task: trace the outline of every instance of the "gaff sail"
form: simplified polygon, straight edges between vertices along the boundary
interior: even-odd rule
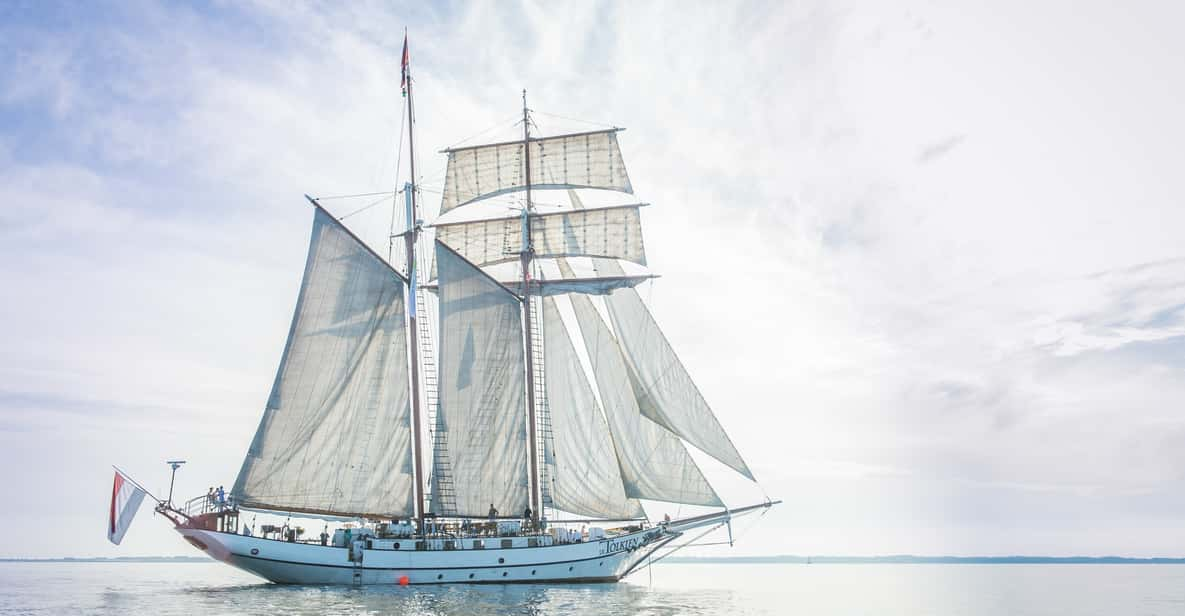
[[[111,502],[109,509],[108,538],[113,544],[120,544],[132,522],[145,496],[146,492],[117,470],[115,471]]]
[[[232,492],[236,501],[244,507],[347,516],[406,517],[414,513],[409,383],[405,318],[405,280],[320,206],[316,209],[305,272],[288,340],[269,400]]]
[[[523,511],[528,502],[527,428],[525,418],[526,393],[521,300],[441,242],[435,242],[440,274],[439,298],[438,377],[440,387],[436,430],[448,443],[447,459],[455,492],[455,510],[451,510],[441,494],[434,492],[430,511],[439,515],[485,516],[490,505],[507,512]],[[434,456],[434,477],[439,478],[444,472],[445,455],[438,451]]]

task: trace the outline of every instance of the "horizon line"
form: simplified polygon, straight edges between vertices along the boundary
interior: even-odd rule
[[[1096,556],[1078,555],[1058,556],[1038,555],[974,556],[929,555],[898,554],[869,556],[834,555],[783,555],[697,556],[672,556],[664,560],[674,563],[692,564],[696,563],[777,564],[1185,564],[1185,556],[1164,556],[1142,557],[1107,555]],[[26,557],[12,556],[0,557],[0,562],[46,563],[61,562],[117,563],[122,562],[174,562],[181,563],[218,562],[208,556],[190,555],[169,556],[90,556]]]

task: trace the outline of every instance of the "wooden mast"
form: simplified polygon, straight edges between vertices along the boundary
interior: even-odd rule
[[[521,264],[524,314],[528,419],[529,469],[530,505],[532,513],[532,522],[538,521],[540,514],[540,492],[536,434],[536,402],[533,357],[533,344],[531,310],[530,275],[530,267],[533,256],[530,222],[533,208],[531,200],[531,181],[529,115],[526,100],[526,90],[523,89],[523,122],[524,130],[523,145],[525,169],[525,190],[526,202],[522,215],[522,233],[523,249],[519,256]]]
[[[401,68],[404,85],[406,89],[408,129],[410,181],[405,185],[407,208],[407,228],[404,234],[408,272],[408,325],[410,352],[410,372],[414,454],[414,474],[415,488],[413,493],[418,532],[424,534],[424,503],[425,499],[421,434],[422,427],[419,370],[419,345],[417,323],[417,283],[418,273],[415,266],[415,246],[420,230],[418,215],[415,166],[413,84],[411,79],[407,35],[405,30],[405,37]]]

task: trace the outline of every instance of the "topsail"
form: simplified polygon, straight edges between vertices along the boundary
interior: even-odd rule
[[[531,177],[532,188],[596,188],[632,193],[632,187],[621,156],[616,134],[620,129],[530,139]],[[457,207],[489,197],[525,189],[526,185],[525,160],[522,140],[507,143],[455,148],[446,151],[449,158],[440,213],[444,214]]]
[[[536,258],[584,256],[626,260],[642,265],[646,264],[639,212],[640,203],[583,210],[530,215],[532,246]],[[484,266],[518,259],[523,249],[522,219],[517,216],[512,217],[435,225],[436,238],[451,247],[475,265]]]

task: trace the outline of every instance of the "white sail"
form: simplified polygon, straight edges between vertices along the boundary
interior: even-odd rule
[[[612,324],[629,363],[631,381],[641,413],[723,463],[752,480],[753,476],[650,313],[637,291],[631,288],[618,290],[606,296],[605,301]],[[612,273],[623,273],[617,263],[599,264],[599,268]]]
[[[644,513],[639,502],[626,496],[609,430],[554,300],[546,297],[543,302],[544,356],[546,370],[546,386],[554,449],[546,452],[545,462],[550,467],[547,475],[551,480],[552,505],[565,512],[602,518],[621,519],[642,517]]]
[[[316,208],[304,277],[285,350],[267,406],[232,492],[237,504],[247,507],[354,516],[399,517],[413,514],[411,434],[403,278],[324,210]]]
[[[621,154],[616,135],[618,128],[602,131],[530,139],[531,184],[533,188],[597,188],[632,193],[632,188]],[[493,196],[524,189],[525,160],[522,141],[446,150],[448,159],[440,214],[468,203]]]
[[[520,299],[443,244],[436,241],[436,261],[439,267],[439,403],[437,429],[444,431],[448,444],[449,471],[455,494],[456,511],[446,511],[443,502],[434,494],[431,511],[443,515],[485,516],[491,503],[504,515],[517,515],[527,507],[528,493],[525,371]],[[440,478],[446,469],[434,468],[434,477]]]
[[[706,506],[724,506],[678,438],[640,413],[630,383],[627,365],[617,342],[588,297],[574,294],[571,298],[577,316],[614,443],[626,493],[629,497]]]
[[[531,215],[531,236],[536,258],[549,258],[571,256],[586,256],[625,260],[645,265],[646,261],[639,212],[640,204]],[[442,241],[476,265],[482,266],[519,259],[522,248],[522,220],[518,216],[512,217],[439,225],[435,226],[436,239]]]

